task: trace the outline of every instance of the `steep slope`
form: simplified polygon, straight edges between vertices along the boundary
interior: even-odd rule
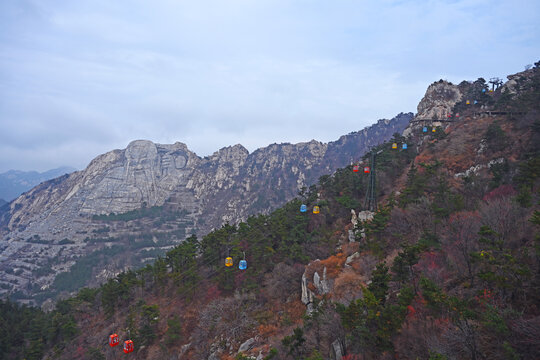
[[[192,233],[203,234],[227,222],[235,223],[255,213],[267,213],[295,196],[299,190],[312,184],[322,175],[355,161],[371,147],[387,139],[407,126],[413,114],[401,114],[391,120],[383,120],[364,130],[343,136],[338,141],[325,144],[315,141],[297,144],[274,144],[250,153],[240,145],[224,148],[208,157],[200,158],[183,144],[164,145],[142,140],[132,141],[125,150],[115,150],[97,157],[86,169],[45,182],[22,195],[1,209],[0,219],[3,226],[1,248],[0,269],[3,287],[0,291],[5,294],[12,292],[18,300],[28,300],[27,294],[40,294],[35,300],[39,302],[63,291],[73,291],[86,284],[95,285],[124,269],[146,263]],[[56,275],[67,270],[71,272],[56,280]]]
[[[493,93],[486,111],[498,111],[496,116],[465,109],[460,119],[435,132],[412,131],[410,138],[396,137],[391,141],[409,143],[408,150],[394,150],[389,143],[376,147],[380,210],[375,213],[357,212],[366,192],[367,176],[353,172],[350,166],[320,178],[318,186],[270,214],[251,217],[237,226],[226,225],[205,236],[200,242],[193,238],[179,245],[152,266],[111,279],[99,289],[82,291],[74,298],[62,302],[50,316],[29,314],[43,324],[28,335],[25,349],[10,347],[11,354],[65,358],[81,357],[114,359],[122,350],[104,344],[108,335],[116,331],[122,339],[133,338],[137,358],[212,359],[360,359],[420,358],[443,359],[537,359],[540,355],[540,256],[538,252],[540,230],[540,70],[539,63],[525,75],[520,89],[508,100],[501,89]],[[225,256],[249,261],[247,271],[224,267]],[[320,214],[299,212],[300,203],[322,208]],[[2,315],[14,319],[18,313],[9,303]],[[451,108],[454,113],[463,105],[459,101]],[[23,333],[25,321],[13,331]],[[517,107],[520,115],[507,114]]]

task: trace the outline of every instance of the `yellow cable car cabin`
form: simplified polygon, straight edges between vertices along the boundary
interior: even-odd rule
[[[318,214],[320,213],[320,209],[319,206],[314,206],[313,211],[314,214]]]
[[[470,100],[467,100],[466,103],[466,105],[470,105]]]
[[[393,143],[392,145],[392,149],[397,149],[397,143]]]
[[[432,130],[433,133],[437,132],[436,131],[436,127],[433,127]]]
[[[233,261],[232,257],[227,257],[225,260],[225,266],[229,267],[233,266]]]

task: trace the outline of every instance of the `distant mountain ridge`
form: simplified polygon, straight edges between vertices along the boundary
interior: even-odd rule
[[[19,268],[17,274],[9,274],[11,284],[17,283],[16,288],[48,287],[58,273],[70,269],[80,258],[100,249],[105,244],[123,246],[111,267],[100,256],[103,273],[91,277],[104,279],[127,267],[136,266],[155,257],[158,249],[166,249],[192,233],[203,235],[227,222],[236,223],[256,213],[268,213],[296,196],[300,190],[313,184],[322,176],[359,160],[370,148],[390,139],[396,133],[401,133],[413,117],[413,113],[400,114],[390,120],[384,119],[365,129],[342,136],[337,141],[326,143],[315,141],[293,144],[273,144],[250,153],[240,144],[220,149],[210,156],[202,158],[190,151],[184,143],[158,144],[145,140],[132,141],[125,149],[111,151],[95,158],[85,169],[44,182],[22,195],[0,210],[0,230],[2,234],[0,272],[5,268]],[[61,263],[51,267],[50,259],[57,259]],[[41,271],[42,266],[49,266],[46,272]],[[91,275],[91,268],[82,272]]]
[[[66,174],[76,171],[74,167],[64,166],[58,168],[52,169],[44,172],[30,171],[10,170],[0,174],[0,199],[3,199],[9,202],[40,183],[57,177]],[[0,206],[2,205],[0,200]]]

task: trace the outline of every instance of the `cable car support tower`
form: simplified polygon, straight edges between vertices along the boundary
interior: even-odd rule
[[[376,212],[377,210],[377,206],[376,183],[376,172],[375,168],[376,156],[384,150],[381,150],[376,153],[373,150],[371,153],[370,165],[371,169],[369,176],[368,183],[364,205],[364,209],[369,211]]]

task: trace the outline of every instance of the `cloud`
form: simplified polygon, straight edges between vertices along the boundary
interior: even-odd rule
[[[124,147],[133,139],[149,139],[160,143],[184,142],[201,156],[207,155],[224,146],[241,143],[251,151],[274,142],[331,141],[348,132],[362,129],[380,118],[389,118],[402,111],[413,111],[430,83],[442,77],[454,82],[504,75],[522,70],[525,64],[537,61],[539,28],[535,14],[539,13],[540,5],[534,1],[463,0],[453,1],[360,1],[246,0],[181,2],[177,1],[59,1],[52,3],[26,0],[0,3],[0,140],[0,172],[10,168],[43,170],[61,165],[84,166],[102,151]]]

